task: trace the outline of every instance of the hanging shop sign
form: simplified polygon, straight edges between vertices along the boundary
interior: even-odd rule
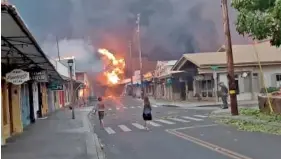
[[[49,89],[54,90],[63,90],[63,84],[55,83],[57,82],[53,82],[49,84],[48,87]]]
[[[46,71],[42,71],[38,72],[32,72],[30,73],[32,81],[33,80],[39,82],[48,82],[48,78],[47,73]]]
[[[10,72],[6,74],[6,80],[11,83],[16,85],[20,85],[29,80],[30,80],[29,72],[26,72],[20,69],[15,69]]]

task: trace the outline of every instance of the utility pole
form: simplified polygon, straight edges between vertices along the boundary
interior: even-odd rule
[[[224,29],[225,37],[226,54],[227,60],[227,69],[228,73],[227,73],[229,89],[230,98],[231,112],[232,115],[238,115],[237,99],[236,90],[236,86],[234,72],[234,66],[233,57],[232,46],[230,30],[229,25],[229,20],[228,11],[227,0],[221,0],[222,4],[223,20]]]
[[[132,44],[130,40],[129,43],[129,48],[130,62],[130,68],[131,72],[130,70],[131,78],[131,92],[129,93],[132,93],[133,96],[133,91],[134,93],[133,88],[133,76],[134,72],[133,68],[132,53]]]
[[[140,69],[140,77],[141,85],[142,99],[144,95],[143,80],[142,65],[142,55],[141,46],[140,31],[140,14],[137,14],[137,28],[138,44],[139,57]]]
[[[131,72],[130,70],[131,78],[131,86],[133,86],[133,68],[132,55],[132,44],[130,40],[129,43],[129,48],[130,62],[130,68]]]
[[[56,42],[57,46],[58,56],[59,62],[60,60],[60,53],[58,39],[56,35]]]

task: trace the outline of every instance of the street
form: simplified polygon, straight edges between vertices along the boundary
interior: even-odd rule
[[[153,120],[149,125],[150,130],[145,130],[143,126],[142,113],[142,101],[128,97],[117,98],[113,97],[105,99],[106,109],[105,121],[105,129],[100,127],[96,116],[92,116],[91,122],[94,126],[94,129],[104,146],[106,158],[111,159],[140,159],[151,158],[155,159],[172,158],[179,159],[183,158],[200,159],[230,159],[234,158],[245,159],[265,159],[263,158],[278,159],[281,155],[280,148],[281,136],[269,135],[260,133],[244,132],[238,131],[231,127],[216,124],[212,120],[208,118],[208,114],[213,110],[209,109],[185,109],[177,107],[167,107],[152,105],[153,116]],[[271,145],[269,150],[267,145]]]

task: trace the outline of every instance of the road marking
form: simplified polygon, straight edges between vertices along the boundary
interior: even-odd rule
[[[152,105],[152,107],[159,107],[156,105]]]
[[[138,108],[143,108],[140,106],[138,106]]]
[[[200,119],[187,116],[182,116],[182,118],[189,119],[189,120],[202,121],[204,119]]]
[[[157,123],[150,121],[147,123],[149,124],[156,127],[160,127],[161,125]]]
[[[143,126],[137,123],[132,123],[132,125],[139,129],[145,129]]]
[[[119,110],[121,108],[118,107],[115,109]]]
[[[158,120],[154,120],[156,121],[167,124],[172,125],[170,124],[174,124],[176,123],[165,120],[161,119],[156,119]]]
[[[135,108],[133,105],[131,108]]]
[[[110,107],[108,110],[112,110]]]
[[[176,118],[168,118],[171,120],[185,123],[191,122],[190,121],[182,119]]]
[[[105,129],[108,134],[115,134],[115,131],[109,127],[106,127]]]
[[[176,136],[184,139],[199,145],[207,148],[212,150],[229,157],[233,159],[253,159],[238,153],[232,151],[218,146],[213,144],[199,139],[188,135],[177,131],[175,130],[166,130],[167,132]]]
[[[127,109],[127,107],[122,107],[125,109]]]
[[[200,125],[194,126],[184,127],[173,129],[170,130],[182,130],[195,128],[199,128],[208,127],[216,126],[219,124],[210,124],[208,125]]]
[[[121,128],[124,132],[128,132],[132,130],[127,127],[128,126],[122,125],[118,125],[119,128],[120,126],[120,130]]]
[[[196,117],[205,118],[209,116],[201,115],[193,115]]]

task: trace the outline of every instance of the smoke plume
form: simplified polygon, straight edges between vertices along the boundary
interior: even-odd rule
[[[94,49],[90,42],[83,39],[62,39],[58,40],[58,46],[57,44],[56,37],[50,36],[47,37],[45,41],[44,40],[41,47],[48,55],[57,59],[59,55],[61,58],[75,56],[75,57],[77,64],[76,63],[77,68],[76,69],[80,71],[98,72],[102,70],[102,63],[94,53]]]
[[[86,69],[96,67],[99,61],[95,54],[95,48],[103,47],[122,55],[128,55],[128,42],[130,39],[133,43],[133,56],[138,57],[136,50],[137,46],[135,28],[136,30],[136,14],[141,13],[140,33],[141,37],[142,54],[152,60],[160,60],[177,59],[184,53],[190,53],[208,51],[216,51],[218,47],[224,44],[224,38],[220,0],[47,0],[24,0],[11,0],[17,7],[25,20],[40,40],[43,47],[50,55],[56,57],[55,51],[56,45],[54,39],[48,40],[49,35],[58,37],[62,56],[75,56],[80,60],[81,66]],[[234,27],[235,11],[229,7],[229,9],[232,38],[234,44],[247,42],[242,37],[237,34]]]

